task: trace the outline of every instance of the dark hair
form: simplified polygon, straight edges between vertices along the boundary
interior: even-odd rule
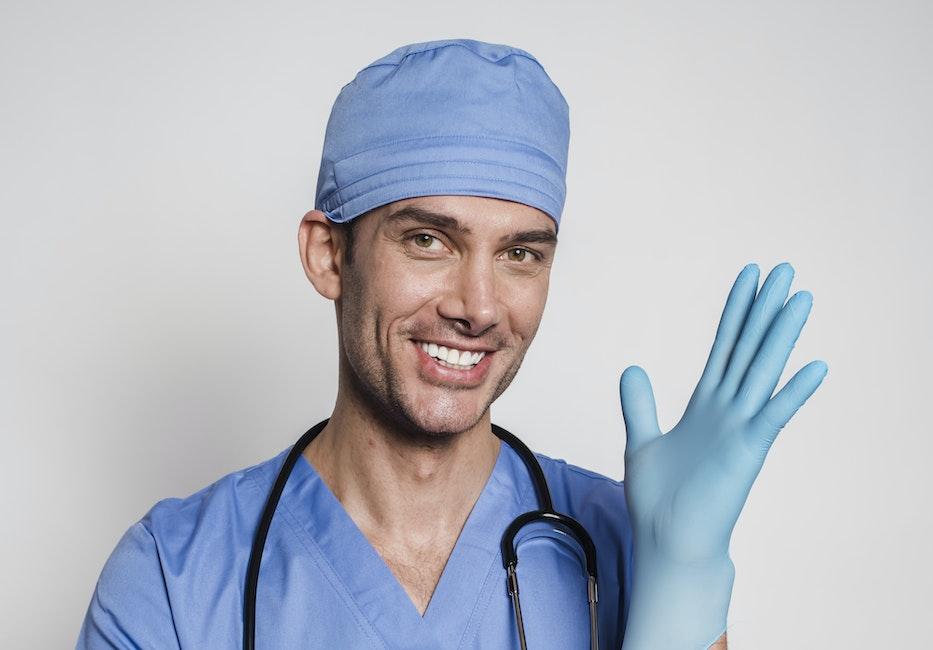
[[[348,266],[352,265],[355,227],[359,217],[359,216],[348,221],[333,224],[343,233],[343,235],[345,242],[345,249],[344,260]]]

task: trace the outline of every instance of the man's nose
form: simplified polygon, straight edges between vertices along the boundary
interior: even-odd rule
[[[464,334],[479,335],[499,322],[501,306],[496,275],[495,261],[476,257],[464,259],[456,268],[449,279],[448,289],[439,305],[439,313],[446,318],[464,322],[468,327]]]

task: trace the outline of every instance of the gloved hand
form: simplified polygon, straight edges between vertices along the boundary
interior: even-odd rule
[[[812,294],[801,290],[784,304],[795,271],[785,262],[771,271],[756,298],[759,274],[757,264],[748,264],[738,276],[727,299],[706,367],[680,421],[664,436],[659,429],[654,398],[648,377],[639,366],[629,366],[620,378],[620,395],[627,438],[625,453],[625,495],[633,530],[633,568],[631,601],[623,650],[689,650],[706,649],[724,633],[735,572],[728,550],[732,531],[753,483],[777,434],[820,384],[828,369],[824,361],[812,361],[795,374],[775,396],[771,396],[811,309]]]

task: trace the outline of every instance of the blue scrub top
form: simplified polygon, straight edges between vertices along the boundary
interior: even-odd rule
[[[522,512],[538,509],[532,481],[519,456],[503,442],[493,470],[464,526],[423,617],[393,574],[304,456],[299,456],[280,500],[265,546],[257,592],[256,648],[378,648],[382,649],[519,648],[514,616],[501,560],[500,539],[508,524]],[[255,529],[271,487],[291,447],[271,459],[230,474],[190,496],[161,500],[123,535],[102,569],[79,635],[76,648],[241,648],[245,576]],[[620,649],[630,594],[631,532],[622,483],[538,453],[557,510],[578,519],[588,530],[597,548],[600,647]],[[520,593],[529,648],[588,648],[589,638],[586,584],[581,551],[566,534],[538,524],[526,528],[518,541]]]

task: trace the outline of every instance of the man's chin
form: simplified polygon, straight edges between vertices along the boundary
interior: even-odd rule
[[[414,435],[436,441],[449,440],[474,428],[482,419],[484,411],[466,413],[462,412],[454,414],[447,412],[426,412],[422,411],[412,419]]]

